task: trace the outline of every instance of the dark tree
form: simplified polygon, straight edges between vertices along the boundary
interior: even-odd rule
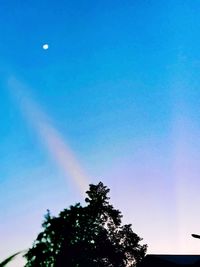
[[[94,266],[99,267],[122,267],[135,266],[145,256],[146,250],[146,245],[140,245],[139,243],[142,239],[133,232],[130,225],[121,225],[122,214],[111,205],[110,206],[108,194],[110,190],[101,182],[97,185],[90,185],[90,189],[86,192],[88,197],[85,199],[87,206],[83,207],[79,204],[72,206],[68,209],[63,210],[58,217],[52,217],[48,211],[43,224],[44,231],[39,234],[31,249],[26,254],[27,263],[24,267],[90,267]]]

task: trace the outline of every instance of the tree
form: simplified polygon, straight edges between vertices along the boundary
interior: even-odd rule
[[[103,267],[122,267],[135,266],[145,255],[147,246],[138,244],[142,239],[131,230],[131,225],[122,225],[121,220],[122,216],[119,210],[114,209],[109,202],[108,194],[110,190],[101,182],[95,186],[91,184],[85,200],[87,204],[84,208],[79,203],[61,212],[58,217],[52,217],[49,210],[42,225],[44,229],[38,236],[31,249],[29,249],[25,256],[27,260],[25,267],[61,267],[65,266],[78,267],[90,267],[94,266]]]

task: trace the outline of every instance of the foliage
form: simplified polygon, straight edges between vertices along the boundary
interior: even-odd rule
[[[44,231],[39,234],[31,249],[26,254],[27,263],[24,267],[61,267],[65,266],[78,267],[90,267],[94,266],[103,267],[116,267],[135,266],[145,256],[146,250],[146,245],[140,245],[139,243],[142,239],[133,232],[130,225],[121,225],[122,214],[111,205],[110,206],[108,194],[110,190],[101,182],[96,185],[91,185],[85,200],[87,204],[84,208],[79,203],[61,212],[58,217],[53,217],[48,210],[43,226]]]

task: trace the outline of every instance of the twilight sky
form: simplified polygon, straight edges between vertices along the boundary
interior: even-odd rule
[[[200,233],[200,217],[199,213],[200,199],[200,88],[200,3],[196,0],[124,0],[104,0],[98,1],[88,0],[58,1],[2,0],[0,6],[0,129],[0,254],[1,259],[16,251],[30,247],[39,231],[44,215],[49,208],[55,216],[61,210],[79,201],[83,203],[85,189],[89,183],[95,183],[101,180],[111,189],[110,195],[112,204],[124,214],[124,223],[133,223],[133,229],[149,246],[148,253],[200,253],[200,241],[191,238],[191,233]],[[49,43],[49,50],[41,49],[44,43]],[[16,261],[11,266],[20,267],[20,263]]]

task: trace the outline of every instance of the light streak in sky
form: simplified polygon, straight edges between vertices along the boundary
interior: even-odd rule
[[[172,169],[172,173],[175,182],[176,206],[177,215],[176,219],[177,223],[177,240],[178,242],[173,249],[182,253],[187,253],[190,251],[193,253],[199,253],[198,248],[194,244],[194,242],[191,237],[191,232],[196,232],[198,233],[200,217],[196,210],[200,200],[198,191],[199,181],[199,164],[196,159],[199,158],[199,129],[195,121],[193,116],[191,116],[191,107],[189,106],[188,97],[190,94],[188,88],[192,87],[187,79],[187,76],[184,69],[185,63],[183,62],[180,56],[177,61],[177,70],[172,75],[173,78],[171,82],[172,100],[172,151],[172,160],[173,164]]]
[[[88,181],[89,179],[85,172],[80,165],[75,155],[72,151],[69,146],[55,127],[52,126],[52,124],[47,116],[36,103],[35,104],[30,96],[28,96],[30,89],[25,86],[25,85],[14,78],[10,78],[8,82],[9,89],[16,102],[20,105],[21,110],[28,123],[32,126],[42,141],[45,145],[50,155],[55,161],[67,178],[70,177],[76,185],[82,194],[84,194],[88,186]]]

